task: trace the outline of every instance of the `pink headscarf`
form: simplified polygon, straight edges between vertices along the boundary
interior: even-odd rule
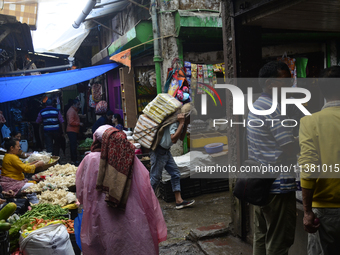
[[[97,129],[93,135],[93,142],[91,146],[91,152],[100,152],[101,150],[101,148],[102,138],[105,131],[110,128],[114,128],[110,125],[104,125],[97,128]]]

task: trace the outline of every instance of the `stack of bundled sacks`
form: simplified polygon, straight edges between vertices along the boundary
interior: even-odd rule
[[[157,130],[158,124],[152,120],[147,117],[147,116],[143,114],[139,118],[137,122],[136,126],[134,130],[133,139],[139,143],[143,146],[147,148],[150,148],[151,146]]]
[[[138,143],[147,148],[150,148],[156,134],[159,124],[163,122],[164,119],[173,113],[183,105],[176,99],[168,94],[164,93],[162,94],[158,94],[156,98],[151,102],[147,105],[143,111],[144,114],[140,116],[135,127],[133,136],[134,140],[138,140]]]
[[[166,93],[162,93],[164,94],[158,94],[157,97],[144,108],[143,113],[159,124],[168,116],[175,112],[176,110],[182,106],[182,103],[181,103],[176,99],[170,95]]]

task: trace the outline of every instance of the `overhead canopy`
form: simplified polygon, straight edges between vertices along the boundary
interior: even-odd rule
[[[301,31],[337,32],[340,32],[340,14],[339,16],[340,1],[304,0],[285,0],[287,1],[273,0],[262,1],[256,0],[250,0],[246,2],[242,0],[234,0],[235,12],[235,17],[241,16],[242,24],[254,26],[261,26],[262,28],[277,29],[286,29]]]
[[[218,33],[219,37],[221,37],[222,31],[221,33],[222,27],[222,19],[218,11],[214,12],[215,11],[205,12],[197,12],[178,10],[175,15],[175,29],[177,36],[181,36],[185,35],[188,36],[192,34],[197,34],[198,31],[201,35],[208,36],[205,34],[209,33],[209,37],[213,35],[212,33]],[[211,29],[214,28],[215,30]]]
[[[65,71],[46,74],[38,75],[26,76],[8,77],[0,78],[0,103],[24,98],[44,93],[53,90],[58,89],[79,83],[85,81],[89,80],[102,74],[107,72],[112,69],[118,67],[118,64],[114,63],[109,64],[101,65],[78,69]]]
[[[109,57],[110,57],[120,52],[140,44],[144,43],[153,39],[152,25],[151,21],[140,21],[137,25],[128,31],[127,33],[120,37],[98,53],[92,57],[91,62],[92,60],[92,65],[109,61]],[[135,48],[133,54],[139,52]],[[153,42],[149,42],[148,45],[153,45]],[[145,46],[144,46],[142,50],[145,50]]]
[[[34,48],[36,52],[48,52],[73,56],[76,52],[93,27],[99,24],[89,21],[104,17],[107,15],[119,12],[125,8],[129,2],[125,0],[102,0],[98,3],[96,5],[87,17],[85,22],[83,22],[77,30],[72,25],[79,15],[80,15],[84,12],[82,11],[87,4],[88,0],[39,0],[37,23],[37,31],[32,31]]]

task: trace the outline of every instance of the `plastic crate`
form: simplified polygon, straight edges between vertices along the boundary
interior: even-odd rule
[[[9,236],[9,232],[7,231],[3,231],[5,232],[0,232],[0,254],[3,255],[10,255],[10,247]]]
[[[201,181],[201,190],[202,194],[215,193],[213,192],[228,191],[229,189],[229,179],[200,179]]]
[[[148,157],[150,158],[150,155],[149,153],[145,154],[140,154],[136,155],[141,161],[146,168],[150,171],[151,165],[150,159],[148,159],[150,160],[142,160],[143,157]]]
[[[183,199],[194,197],[200,195],[201,195],[200,179],[197,179],[185,178],[180,180],[181,188],[181,195]],[[175,201],[175,197],[173,192],[172,190],[171,181],[169,180],[170,181],[162,182],[160,184],[160,190],[161,198],[166,202],[171,202]]]

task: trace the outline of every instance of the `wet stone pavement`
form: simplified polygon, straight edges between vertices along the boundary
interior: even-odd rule
[[[232,236],[229,230],[229,225],[231,221],[230,214],[230,192],[222,192],[202,195],[194,198],[196,202],[193,206],[179,210],[175,210],[175,203],[167,203],[161,199],[159,200],[168,229],[168,239],[160,244],[160,255],[196,255],[252,255],[252,249],[250,245],[243,242],[238,238]]]

